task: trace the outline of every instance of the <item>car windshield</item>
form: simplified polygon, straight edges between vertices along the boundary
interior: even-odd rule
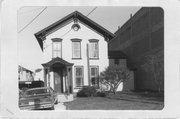
[[[50,93],[50,90],[48,89],[36,89],[32,90],[26,90],[24,93],[25,96],[32,95],[37,95],[46,93]]]

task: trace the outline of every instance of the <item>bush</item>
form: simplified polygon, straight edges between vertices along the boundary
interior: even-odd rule
[[[106,97],[106,93],[104,92],[97,92],[96,95],[98,97]]]
[[[91,86],[83,86],[81,90],[78,91],[77,96],[78,97],[93,97],[91,96],[96,97],[106,97],[106,93],[105,92],[97,91],[99,90],[95,88],[97,87]]]
[[[83,90],[82,90],[78,91],[78,92],[76,96],[79,97],[88,97]]]
[[[93,86],[85,86],[80,90],[78,91],[77,96],[78,97],[86,97],[95,96],[97,91],[96,92],[96,88]]]

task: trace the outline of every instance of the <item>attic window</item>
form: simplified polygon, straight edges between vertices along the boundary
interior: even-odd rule
[[[78,31],[80,29],[80,25],[76,23],[77,24],[73,24],[72,27],[72,28],[74,31]]]
[[[78,23],[78,19],[76,18],[74,18],[74,25],[73,23],[72,28],[74,31],[78,31],[80,29],[80,25]]]

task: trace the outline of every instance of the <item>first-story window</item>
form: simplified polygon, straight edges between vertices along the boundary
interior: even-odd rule
[[[97,66],[90,66],[90,77],[91,85],[94,86],[99,87],[99,67]]]
[[[83,66],[75,66],[75,85],[76,87],[80,87],[83,86],[84,74],[83,70]]]

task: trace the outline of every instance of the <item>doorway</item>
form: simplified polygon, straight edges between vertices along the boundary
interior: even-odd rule
[[[64,92],[63,87],[63,69],[60,67],[55,67],[53,68],[54,76],[54,90],[58,93],[63,93]]]

